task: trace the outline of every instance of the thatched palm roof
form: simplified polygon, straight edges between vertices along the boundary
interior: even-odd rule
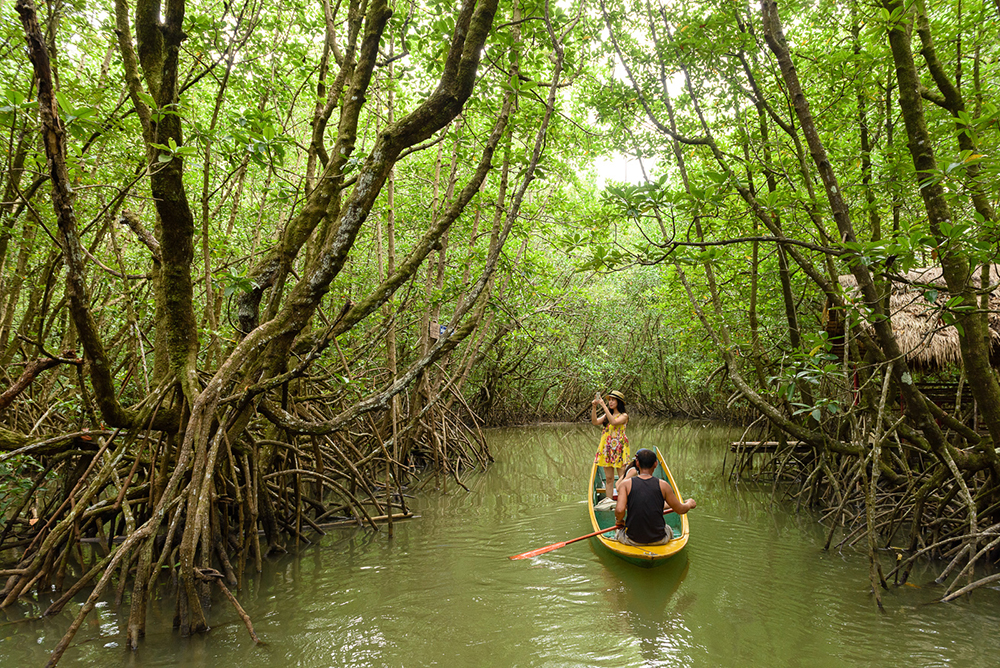
[[[941,368],[962,365],[958,330],[952,325],[946,325],[941,317],[944,306],[951,297],[939,266],[919,269],[914,269],[902,275],[894,276],[892,280],[892,291],[889,299],[891,324],[899,345],[912,365],[926,368]],[[994,366],[1000,359],[1000,297],[991,292],[989,300],[990,310],[988,318],[992,342]],[[839,276],[840,285],[849,293],[857,292],[857,282],[853,275]],[[997,267],[992,267],[991,286],[996,287],[1000,278]],[[978,270],[970,280],[975,289],[979,290],[980,276]]]

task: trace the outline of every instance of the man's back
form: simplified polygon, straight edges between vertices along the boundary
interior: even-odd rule
[[[629,538],[638,543],[652,543],[662,540],[666,535],[665,521],[663,516],[664,498],[660,488],[660,479],[653,477],[645,478],[637,475],[626,482],[631,485],[627,495],[627,510],[625,520],[625,524]]]

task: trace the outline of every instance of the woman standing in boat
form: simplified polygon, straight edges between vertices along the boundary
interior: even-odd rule
[[[617,390],[611,392],[603,399],[598,392],[592,402],[591,419],[593,425],[603,427],[599,448],[594,461],[605,470],[605,497],[615,498],[615,472],[622,476],[626,462],[630,459],[629,443],[625,432],[629,416],[625,411],[624,395]],[[599,405],[604,411],[599,418],[596,411]]]

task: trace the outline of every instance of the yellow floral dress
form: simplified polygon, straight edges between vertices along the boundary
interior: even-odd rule
[[[603,428],[600,445],[595,457],[595,463],[602,467],[622,467],[630,458],[630,452],[628,439],[625,433],[627,423],[615,426],[609,423]]]

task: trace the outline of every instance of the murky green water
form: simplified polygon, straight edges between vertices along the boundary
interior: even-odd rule
[[[683,495],[696,497],[700,506],[691,514],[692,540],[678,563],[644,571],[597,552],[586,540],[531,560],[510,562],[506,556],[590,532],[583,493],[598,434],[594,428],[558,425],[492,431],[489,435],[497,464],[466,479],[470,494],[451,483],[445,494],[427,493],[413,502],[420,518],[397,524],[394,539],[350,529],[326,536],[320,544],[266,563],[265,572],[238,595],[266,646],[256,648],[229,605],[217,601],[211,612],[212,632],[186,640],[171,631],[172,604],[150,610],[147,640],[136,654],[122,649],[124,620],[107,605],[92,614],[59,665],[224,667],[429,666],[691,666],[695,667],[992,666],[1000,663],[1000,593],[985,589],[954,605],[928,604],[941,594],[933,585],[900,588],[884,595],[888,614],[878,614],[867,590],[867,559],[860,553],[822,553],[823,533],[811,518],[770,507],[768,492],[736,489],[722,476],[722,460],[730,435],[719,428],[697,425],[630,426],[633,447],[658,445],[665,454]],[[78,607],[54,619],[25,621],[48,603],[30,602],[0,613],[0,667],[42,666]]]

